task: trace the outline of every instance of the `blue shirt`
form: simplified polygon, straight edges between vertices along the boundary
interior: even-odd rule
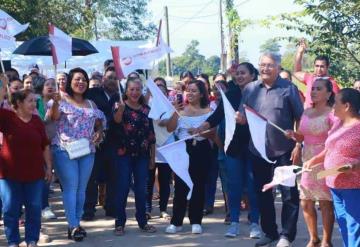
[[[239,110],[244,113],[243,104],[245,104],[253,109],[280,127],[285,130],[294,128],[294,122],[300,120],[303,110],[303,105],[300,99],[299,92],[296,86],[292,83],[279,77],[278,77],[274,83],[270,88],[267,88],[261,80],[251,82],[244,88],[242,101]],[[294,148],[295,142],[286,138],[284,134],[274,127],[268,124],[266,131],[266,150],[268,158],[276,158],[286,153]],[[255,148],[251,139],[249,146],[250,151],[259,157],[260,155]]]

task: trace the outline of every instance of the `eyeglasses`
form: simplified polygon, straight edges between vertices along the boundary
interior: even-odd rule
[[[259,66],[261,69],[268,68],[273,69],[277,67],[277,65],[275,64],[266,64],[263,63],[259,64]]]

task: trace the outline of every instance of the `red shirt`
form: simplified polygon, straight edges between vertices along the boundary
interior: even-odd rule
[[[313,84],[317,78],[322,78],[312,74],[306,73],[304,79],[303,83],[306,85],[305,99],[305,103],[304,107],[305,109],[311,107],[312,107],[311,93]],[[334,78],[326,76],[330,80],[332,84],[333,91],[336,95],[340,90],[340,89],[337,83]]]
[[[44,169],[45,161],[43,156],[43,152],[46,146],[49,145],[49,141],[46,135],[44,124],[38,116],[33,115],[30,121],[26,123],[19,118],[16,113],[5,109],[0,109],[0,130],[3,134],[3,145],[0,152],[0,178],[12,179],[12,180],[20,182],[29,182],[44,178]]]

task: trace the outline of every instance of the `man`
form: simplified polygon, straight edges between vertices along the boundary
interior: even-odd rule
[[[269,163],[263,159],[250,140],[249,148],[253,165],[253,169],[258,199],[261,218],[261,225],[264,235],[254,246],[266,246],[274,243],[280,238],[276,247],[288,247],[295,238],[299,206],[299,195],[297,187],[291,187],[279,186],[282,196],[283,205],[281,217],[282,229],[280,236],[277,230],[275,208],[273,195],[271,191],[262,192],[261,190],[264,184],[268,183],[272,180],[274,168],[278,166],[289,165],[293,163],[297,164],[300,160],[301,145],[295,145],[295,142],[286,138],[284,134],[269,124],[266,131],[266,147],[267,155],[270,160],[275,161],[275,164]],[[243,90],[243,96],[240,107],[240,112],[237,112],[237,123],[244,124],[247,122],[242,107],[244,103],[283,129],[293,129],[298,123],[303,112],[303,106],[300,99],[297,87],[288,80],[283,79],[279,76],[281,60],[279,56],[271,53],[266,53],[261,56],[259,65],[260,75],[260,80],[249,83]]]
[[[316,56],[314,63],[314,73],[310,73],[302,71],[302,59],[307,47],[304,39],[301,39],[300,43],[297,50],[295,58],[294,71],[294,75],[296,79],[297,79],[306,85],[305,101],[304,108],[312,107],[311,95],[311,91],[313,83],[317,78],[322,77],[326,77],[332,82],[333,90],[336,94],[340,89],[335,79],[329,76],[328,72],[330,64],[328,56]]]
[[[103,143],[97,148],[95,156],[94,167],[92,171],[92,174],[89,180],[86,193],[86,198],[84,208],[83,220],[90,221],[94,219],[96,209],[95,209],[98,199],[98,194],[100,194],[99,202],[102,203],[102,198],[105,197],[105,203],[104,207],[106,216],[114,216],[114,204],[112,196],[114,193],[114,180],[117,179],[113,177],[114,172],[112,172],[111,154],[110,150],[113,135],[107,132]],[[93,101],[94,101],[97,106],[105,115],[107,119],[108,126],[113,123],[112,106],[110,102],[111,97],[118,92],[118,86],[114,67],[111,66],[106,68],[103,78],[102,87],[89,89],[88,94],[88,98]]]

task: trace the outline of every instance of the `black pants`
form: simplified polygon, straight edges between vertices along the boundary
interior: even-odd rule
[[[208,170],[211,160],[210,154],[211,150],[210,144],[208,140],[197,141],[195,146],[192,140],[188,140],[186,143],[186,148],[189,155],[189,173],[191,178],[194,185],[192,195],[188,206],[189,209],[188,216],[190,220],[190,224],[201,224],[203,215],[204,202],[205,194],[205,185],[207,177]],[[175,190],[173,204],[173,215],[170,223],[176,226],[182,226],[187,207],[187,196],[189,189],[185,183],[177,176],[175,176]]]
[[[285,165],[290,165],[291,163],[290,159],[291,151],[279,157],[274,158],[270,158],[270,160],[276,160],[276,164],[270,164],[263,159],[254,155],[250,155],[253,162],[253,170],[256,190],[258,198],[262,229],[266,236],[272,239],[279,239],[279,234],[277,229],[274,197],[271,189],[263,193],[261,190],[264,184],[271,182],[273,177],[275,167]],[[278,185],[281,192],[282,200],[281,222],[282,228],[280,235],[286,238],[290,241],[294,241],[296,234],[298,217],[299,207],[299,193],[297,187],[289,187]]]
[[[101,182],[106,184],[106,195],[105,204],[104,208],[107,216],[115,216],[114,201],[114,194],[115,182],[116,176],[114,170],[114,163],[111,159],[111,149],[107,146],[103,146],[96,150],[93,170],[87,186],[85,203],[84,206],[84,215],[93,216],[96,211],[96,206],[98,199],[98,186]]]
[[[159,202],[160,212],[167,211],[167,207],[170,194],[170,185],[171,173],[172,171],[168,164],[164,163],[156,163],[156,168],[154,169],[149,170],[149,173],[147,185],[147,192],[146,211],[150,213],[151,213],[152,209],[152,201],[155,178],[155,174],[157,168],[158,170],[158,178],[160,190],[159,192],[160,198]]]

